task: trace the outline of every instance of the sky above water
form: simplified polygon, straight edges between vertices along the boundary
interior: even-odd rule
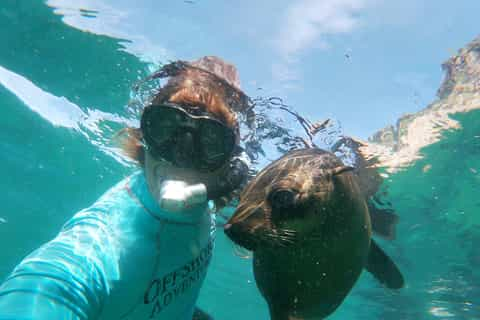
[[[160,1],[144,0],[47,0],[47,4],[64,17],[64,22],[83,31],[124,39],[125,50],[154,65],[177,59],[190,60],[205,55],[217,55],[236,65],[239,71],[243,89],[251,96],[278,96],[298,111],[312,119],[336,118],[341,123],[344,133],[365,139],[377,130],[395,122],[402,114],[421,110],[434,100],[443,77],[441,64],[480,33],[480,23],[477,16],[480,9],[480,0],[447,1],[443,0],[267,0],[263,1],[191,0]]]

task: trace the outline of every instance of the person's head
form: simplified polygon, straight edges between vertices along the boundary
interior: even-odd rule
[[[166,84],[156,93],[151,101],[143,110],[140,129],[128,129],[130,137],[124,145],[124,150],[144,167],[148,183],[152,192],[157,193],[158,183],[161,179],[177,179],[192,183],[204,183],[207,187],[209,199],[216,199],[230,193],[239,182],[232,181],[231,173],[237,169],[230,163],[238,148],[239,138],[239,126],[235,111],[241,111],[245,106],[246,96],[235,86],[238,82],[234,67],[225,63],[218,58],[206,57],[192,63],[178,62],[165,68],[177,68]],[[233,180],[240,180],[235,175]]]

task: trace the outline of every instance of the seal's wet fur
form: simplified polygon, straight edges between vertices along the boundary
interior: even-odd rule
[[[318,149],[304,149],[288,153],[262,170],[243,192],[236,212],[227,223],[225,232],[234,242],[254,252],[254,271],[257,285],[269,306],[271,318],[275,320],[300,319],[321,319],[329,315],[339,306],[353,286],[364,267],[390,288],[399,288],[403,286],[402,275],[393,263],[371,239],[371,224],[365,198],[359,189],[356,176],[351,172],[354,168],[346,167],[334,154]]]

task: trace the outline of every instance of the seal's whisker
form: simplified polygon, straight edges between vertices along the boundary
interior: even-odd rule
[[[297,233],[297,231],[288,229],[280,229],[276,231],[280,234],[290,235],[295,236]]]
[[[273,239],[273,243],[277,244],[288,245],[286,244],[290,245],[293,245],[295,242],[291,240],[287,239],[282,239],[276,238],[278,239]]]
[[[271,232],[268,232],[266,233],[273,237],[282,238],[294,239],[296,237],[296,233],[292,232],[293,233],[284,232],[275,230]]]
[[[289,239],[293,241],[294,240],[297,238],[297,234],[295,233],[285,233],[281,232],[283,233],[275,233],[275,236],[279,238],[285,239]]]
[[[283,230],[280,230],[274,229],[269,232],[265,232],[264,235],[264,240],[272,244],[273,244],[284,247],[291,245],[294,245],[296,241],[296,237],[294,232],[283,232]]]
[[[287,247],[294,244],[294,242],[286,240],[277,239],[271,243],[277,246],[283,247]]]

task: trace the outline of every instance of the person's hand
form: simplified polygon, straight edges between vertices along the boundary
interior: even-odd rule
[[[173,180],[165,180],[160,187],[160,199],[159,204],[162,209],[172,212],[179,212],[207,202],[207,190],[204,184],[198,183],[200,184],[189,185],[183,181]]]

